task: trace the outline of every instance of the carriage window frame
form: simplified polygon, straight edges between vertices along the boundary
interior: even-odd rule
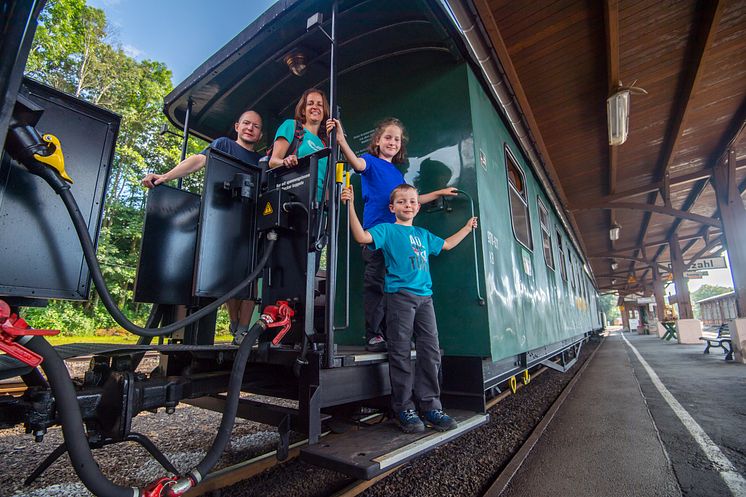
[[[526,178],[525,174],[507,145],[505,147],[505,166],[506,178],[508,185],[508,197],[510,209],[511,222],[511,226],[515,240],[528,250],[533,253],[533,245],[532,226],[528,198]],[[513,198],[517,198],[520,202],[525,213],[526,225],[526,231],[528,239],[524,241],[520,238],[516,229],[516,223],[513,214]],[[516,186],[511,178],[511,168],[515,170],[518,174],[517,180],[522,184]],[[521,187],[523,191],[522,193],[517,189]]]
[[[576,280],[577,276],[575,264],[574,259],[572,253],[569,253],[569,262],[571,274],[570,277],[570,281],[573,291],[576,291]]]
[[[562,235],[558,228],[556,231],[557,235],[557,244],[559,253],[560,267],[560,273],[563,281],[567,282],[568,278],[567,277],[567,266],[566,262],[565,253],[563,246]]]
[[[537,196],[537,203],[539,214],[539,222],[541,235],[542,249],[544,254],[545,264],[554,271],[556,270],[556,266],[554,258],[549,212],[539,196]],[[545,240],[547,244],[545,246]]]

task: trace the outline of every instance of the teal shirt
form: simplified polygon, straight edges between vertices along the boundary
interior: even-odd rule
[[[297,150],[297,156],[300,158],[324,148],[325,146],[320,138],[304,128],[304,137]],[[274,140],[283,137],[291,144],[293,140],[295,132],[295,120],[289,118],[281,124],[276,133]],[[327,158],[319,160],[318,165],[317,201],[321,201],[321,197],[323,189],[323,184],[327,168]]]
[[[432,283],[429,268],[429,255],[439,255],[445,241],[423,228],[389,223],[382,223],[367,229],[373,239],[372,247],[382,250],[384,256],[386,269],[384,288],[384,293],[395,293],[401,290],[420,296],[427,296],[432,295]]]

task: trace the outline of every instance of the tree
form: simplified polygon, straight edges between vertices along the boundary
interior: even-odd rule
[[[732,288],[714,285],[709,285],[705,284],[694,292],[692,292],[690,296],[693,308],[695,319],[701,319],[700,314],[700,306],[695,303],[699,301],[711,297],[735,291]]]
[[[110,177],[98,251],[103,273],[113,297],[126,314],[142,323],[149,307],[132,304],[132,288],[138,260],[146,191],[138,182],[149,171],[164,172],[179,161],[180,139],[172,135],[161,135],[160,130],[167,121],[161,110],[164,96],[172,89],[170,70],[162,63],[148,60],[138,61],[125,54],[112,35],[103,11],[86,5],[84,0],[49,0],[39,18],[39,24],[27,65],[27,75],[57,89],[106,108],[120,115],[122,119]],[[115,325],[100,303],[97,294],[93,293],[91,300],[85,303],[52,302],[46,310],[34,310],[29,313],[48,325],[55,319],[59,321],[59,327],[77,334]],[[190,152],[200,151],[205,145],[192,140]],[[68,319],[76,310],[86,317],[78,320]],[[196,178],[190,178],[189,184],[193,187],[202,183]]]
[[[611,294],[605,294],[600,296],[601,308],[605,315],[608,322],[613,322],[613,320],[620,317],[621,315],[617,306],[618,296],[615,292]]]

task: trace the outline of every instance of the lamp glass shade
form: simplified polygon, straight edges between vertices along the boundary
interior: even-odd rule
[[[620,229],[621,227],[617,224],[612,224],[609,230],[609,234],[610,240],[615,241],[619,239],[620,235]]]
[[[626,141],[628,133],[629,112],[630,106],[630,90],[620,90],[607,99],[607,115],[608,125],[609,145],[615,146],[623,144]]]

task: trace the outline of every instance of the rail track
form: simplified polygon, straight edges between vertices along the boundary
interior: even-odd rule
[[[187,497],[231,495],[225,489],[242,481],[247,480],[274,467],[290,461],[298,457],[301,449],[308,441],[302,440],[290,446],[289,454],[285,461],[276,461],[276,451],[272,451],[234,465],[226,467],[211,474],[196,488],[188,493]],[[497,497],[505,488],[540,437],[562,404],[593,357],[594,351],[574,373],[573,377],[567,384],[541,420],[523,444],[496,476],[483,497]],[[370,480],[354,480],[330,495],[337,497],[353,497],[361,494],[371,487],[394,475],[408,464],[402,464]],[[0,382],[0,394],[19,395],[27,388],[22,382],[16,381]],[[509,388],[487,401],[487,411],[492,410],[502,401],[514,394]],[[543,367],[532,373],[530,380],[534,380],[550,369]],[[516,392],[531,384],[522,382],[519,378],[516,384]],[[90,360],[90,357],[77,357],[69,362],[81,362]],[[333,438],[335,434],[327,432],[321,436]],[[374,419],[366,418],[364,422],[375,422]]]
[[[233,466],[226,467],[212,474],[196,488],[188,493],[186,497],[195,497],[203,495],[221,495],[220,490],[257,475],[275,466],[289,461],[299,456],[301,447],[308,442],[304,440],[291,445],[288,457],[285,461],[277,461],[275,451],[270,452]],[[372,486],[384,480],[399,471],[405,464],[393,468],[370,480],[355,480],[331,495],[335,497],[353,497],[359,495]],[[493,409],[500,402],[531,383],[518,381],[516,385],[515,392],[509,389],[505,390],[489,400],[487,404],[487,410]],[[530,380],[537,378],[550,369],[542,366],[531,375]],[[327,433],[323,436],[334,437],[334,434]],[[501,476],[495,481],[500,481]],[[570,384],[574,384],[571,380]]]

